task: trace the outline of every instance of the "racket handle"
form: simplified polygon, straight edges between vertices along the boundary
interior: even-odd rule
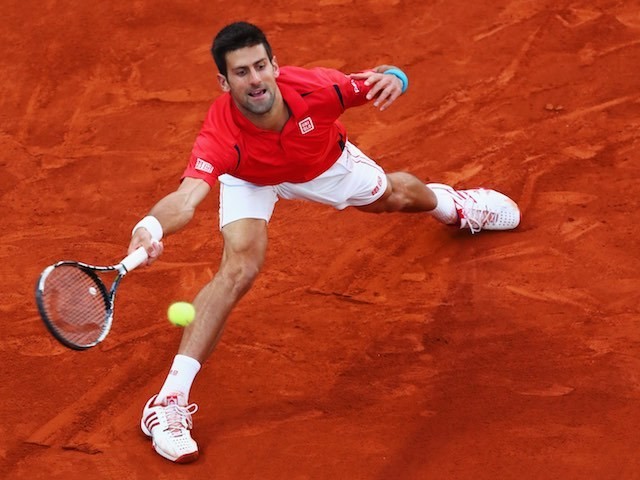
[[[148,259],[148,255],[144,247],[140,247],[123,259],[120,263],[126,270],[127,273],[138,267]]]

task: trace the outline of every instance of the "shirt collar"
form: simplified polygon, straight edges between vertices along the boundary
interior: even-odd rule
[[[285,102],[288,106],[294,118],[299,119],[303,118],[307,114],[308,110],[308,105],[300,94],[292,87],[286,84],[278,83],[279,88],[282,93],[283,98]]]

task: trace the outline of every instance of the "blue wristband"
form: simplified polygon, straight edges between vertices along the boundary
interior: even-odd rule
[[[382,73],[387,74],[393,75],[401,80],[402,84],[402,93],[405,93],[408,88],[409,83],[407,75],[401,70],[398,68],[391,68],[387,70]]]

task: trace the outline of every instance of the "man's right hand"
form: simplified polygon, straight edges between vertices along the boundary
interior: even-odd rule
[[[147,229],[143,227],[140,227],[135,230],[128,248],[128,253],[130,254],[142,245],[147,252],[148,258],[144,265],[150,265],[163,253],[163,243],[160,241],[154,241],[151,236],[151,235]]]

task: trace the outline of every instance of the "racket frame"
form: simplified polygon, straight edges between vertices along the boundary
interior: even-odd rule
[[[102,342],[110,332],[113,323],[114,309],[116,291],[122,278],[130,271],[146,261],[148,255],[144,248],[140,247],[121,261],[119,264],[110,266],[97,266],[81,262],[67,260],[58,262],[45,268],[39,277],[36,284],[35,295],[37,307],[44,324],[53,337],[66,347],[76,350],[85,350],[95,346]],[[47,278],[57,267],[69,266],[80,269],[90,277],[99,289],[107,311],[105,317],[102,331],[98,338],[93,342],[81,345],[73,342],[66,338],[56,329],[46,313],[44,294]],[[97,273],[102,272],[114,272],[119,272],[108,289]]]

